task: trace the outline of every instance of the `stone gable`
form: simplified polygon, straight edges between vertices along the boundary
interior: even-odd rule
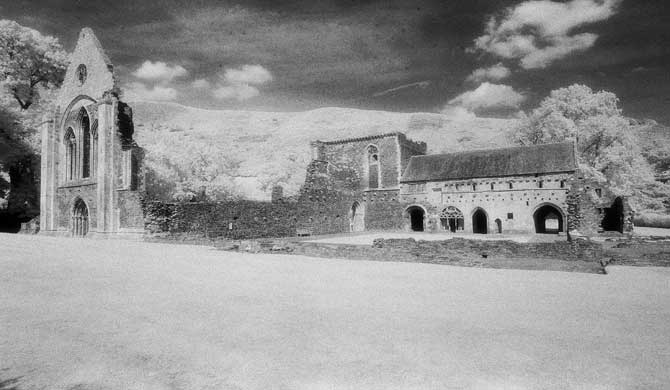
[[[68,105],[81,95],[88,96],[96,100],[100,100],[103,96],[105,92],[116,89],[117,85],[112,64],[102,48],[92,29],[88,28],[84,28],[80,33],[76,47],[70,57],[70,61],[62,87],[56,104],[64,112]],[[82,64],[85,68],[85,77],[81,83],[79,69]]]

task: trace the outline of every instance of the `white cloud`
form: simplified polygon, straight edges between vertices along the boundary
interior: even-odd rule
[[[593,46],[598,36],[592,33],[581,33],[574,35],[569,35],[574,29],[589,24],[605,20],[614,15],[621,0],[574,0],[566,2],[560,2],[545,0],[529,0],[507,9],[501,18],[492,17],[487,24],[485,34],[475,40],[474,49],[494,54],[504,59],[519,59],[522,67],[528,69],[545,67],[555,60],[562,58],[573,52],[587,49]]]
[[[197,79],[193,81],[191,85],[193,88],[200,89],[208,89],[211,87],[211,83],[205,79]]]
[[[179,65],[171,66],[162,61],[152,62],[147,60],[132,74],[139,79],[168,82],[178,77],[182,77],[188,74],[186,69]]]
[[[485,109],[517,109],[523,101],[527,98],[520,93],[516,91],[510,86],[502,84],[492,84],[484,81],[478,88],[461,94],[447,103],[452,106],[461,106],[468,110],[473,111]]]
[[[236,84],[232,85],[226,85],[220,86],[212,91],[213,95],[217,98],[222,100],[235,99],[239,101],[244,101],[259,95],[260,91],[256,88],[247,84]]]
[[[270,72],[260,65],[244,65],[239,68],[229,68],[225,70],[223,78],[227,83],[234,84],[248,84],[257,85],[266,83],[272,80],[273,78]]]
[[[467,77],[466,81],[476,82],[480,82],[488,80],[493,81],[499,81],[508,77],[511,75],[511,71],[501,63],[496,64],[487,68],[479,68],[474,71]]]
[[[272,81],[273,77],[269,71],[260,65],[244,65],[238,68],[227,68],[221,76],[221,82],[218,83],[212,93],[215,98],[223,100],[231,99],[235,99],[239,101],[244,101],[259,95],[261,91],[256,87]]]
[[[125,91],[125,96],[127,100],[132,101],[144,100],[157,101],[174,101],[177,97],[177,90],[170,87],[160,86],[154,86],[153,88],[149,88],[144,84],[140,82],[134,82],[129,84]]]

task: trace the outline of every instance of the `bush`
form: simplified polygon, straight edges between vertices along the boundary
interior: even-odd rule
[[[635,226],[644,227],[670,228],[670,215],[664,214],[641,213],[636,215],[633,221]]]

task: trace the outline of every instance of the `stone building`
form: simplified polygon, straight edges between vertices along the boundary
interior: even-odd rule
[[[86,235],[133,234],[143,234],[144,225],[140,200],[142,181],[140,171],[142,152],[133,140],[132,110],[119,99],[119,90],[114,72],[114,68],[91,29],[85,28],[81,32],[61,89],[53,110],[42,130],[40,217],[40,228],[43,233],[82,236]]]
[[[408,210],[413,230],[423,230],[477,233],[557,233],[567,231],[567,206],[568,182],[577,169],[573,142],[552,144],[473,151],[413,157],[401,179],[401,200],[412,204]]]

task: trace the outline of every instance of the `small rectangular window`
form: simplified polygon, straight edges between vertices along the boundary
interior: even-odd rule
[[[490,186],[491,190],[494,190],[494,183],[491,183]]]
[[[509,220],[513,219],[513,213],[507,213],[507,219]]]
[[[603,196],[602,195],[602,190],[600,188],[596,188],[595,191],[596,195],[599,197]]]
[[[476,184],[473,183],[472,186],[472,190],[475,191],[476,191]]]
[[[513,187],[513,183],[511,182],[507,183],[509,184],[509,189],[512,189]]]
[[[565,182],[566,181],[562,180],[560,182],[560,188],[564,188],[565,186]]]
[[[538,188],[543,188],[543,182],[544,181],[540,180],[538,182]]]

